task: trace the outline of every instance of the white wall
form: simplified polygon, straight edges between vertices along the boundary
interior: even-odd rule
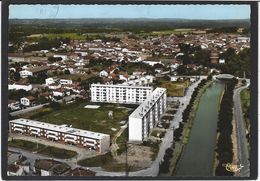
[[[32,85],[30,84],[31,85],[26,85],[12,84],[8,84],[8,90],[23,90],[28,91],[32,90]]]
[[[128,127],[129,135],[129,141],[143,141],[142,134],[142,119],[138,118],[129,117],[129,129]]]
[[[25,98],[21,98],[20,100],[21,104],[26,106],[30,106],[30,100],[24,97]]]

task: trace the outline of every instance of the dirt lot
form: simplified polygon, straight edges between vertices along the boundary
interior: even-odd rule
[[[134,167],[135,169],[146,168],[150,166],[152,162],[151,155],[152,157],[152,152],[150,148],[151,147],[146,146],[134,145],[132,144],[128,146],[128,155],[127,153],[128,159],[128,164],[130,167]],[[125,152],[115,158],[115,160],[119,163],[125,163],[126,159],[126,156]]]

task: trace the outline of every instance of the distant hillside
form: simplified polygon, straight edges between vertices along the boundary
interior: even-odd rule
[[[145,30],[149,29],[160,30],[158,29],[181,28],[211,28],[234,27],[241,27],[248,28],[250,25],[250,19],[232,20],[202,20],[180,19],[149,19],[141,18],[139,19],[9,19],[10,25],[20,25],[29,26],[33,25],[37,27],[54,28],[62,28],[69,29],[73,28],[108,29],[125,29],[123,30],[132,29],[141,29]]]

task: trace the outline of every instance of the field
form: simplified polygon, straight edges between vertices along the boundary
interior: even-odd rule
[[[172,97],[180,97],[185,96],[185,91],[186,89],[189,85],[189,81],[184,81],[172,82],[161,79],[158,79],[158,84],[159,84],[158,86],[162,87],[167,89],[167,96]]]
[[[190,33],[194,31],[196,29],[172,29],[174,30],[169,30],[155,31],[152,32],[152,35],[166,35],[177,34]]]
[[[8,142],[8,146],[9,146],[26,150],[33,152],[36,152],[40,154],[56,158],[62,159],[66,159],[71,158],[77,155],[77,153],[73,151],[69,150],[67,150],[50,146],[46,146],[42,144],[38,144],[38,146],[37,147],[37,143],[32,142],[23,140],[17,140],[15,139]]]
[[[86,36],[85,35],[81,35],[76,33],[61,33],[53,34],[55,33],[51,33],[47,34],[33,34],[29,36],[27,36],[27,38],[32,39],[38,39],[44,37],[49,38],[47,39],[63,38],[67,38],[77,40],[85,40],[86,38]]]
[[[73,126],[71,127],[92,131],[99,132],[107,134],[110,134],[111,138],[121,127],[120,121],[127,120],[130,113],[133,109],[132,108],[120,107],[116,104],[101,104],[101,107],[97,109],[87,109],[83,107],[91,103],[85,102],[77,102],[73,104],[67,105],[62,106],[59,110],[55,110],[55,111],[50,108],[45,108],[23,115],[24,118],[28,118],[41,121],[60,125],[63,124],[69,124]],[[113,111],[113,118],[108,118],[108,111]],[[111,128],[115,128],[114,132]]]

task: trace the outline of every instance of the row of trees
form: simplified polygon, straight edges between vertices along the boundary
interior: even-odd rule
[[[227,80],[227,81],[224,94],[220,105],[219,116],[219,120],[217,124],[217,131],[219,135],[217,142],[216,147],[217,158],[219,162],[217,168],[216,166],[215,175],[218,176],[232,176],[233,174],[232,172],[228,172],[223,165],[228,163],[232,163],[233,159],[233,148],[231,136],[232,132],[233,107],[233,92],[234,88],[237,83],[237,79],[233,78],[232,80]]]
[[[180,45],[179,43],[180,52],[184,54],[185,55],[182,55],[178,56],[179,59],[183,61],[183,65],[192,64],[192,63],[205,66],[209,66],[210,62],[210,51],[205,49],[201,49],[201,47],[199,46],[194,46],[187,44],[185,44],[181,43]]]
[[[208,81],[212,79],[212,75],[210,75],[206,78],[208,79],[203,79],[194,90],[193,94],[192,95],[189,103],[184,111],[183,110],[182,117],[183,121],[181,124],[180,122],[179,128],[174,131],[174,141],[180,141],[180,138],[182,134],[184,126],[184,123],[186,123],[188,121],[192,107],[194,103],[199,91]]]
[[[159,167],[159,174],[162,173],[167,173],[171,170],[169,170],[170,166],[170,161],[173,156],[173,149],[171,148],[167,148],[169,149],[166,149],[164,157],[162,162],[160,162]]]
[[[235,76],[243,77],[243,76],[245,72],[246,77],[250,77],[251,76],[250,67],[250,48],[246,48],[241,51],[237,54],[235,50],[232,48],[228,48],[227,51],[221,54],[220,53],[220,58],[226,59],[225,60],[225,64],[222,64],[216,65],[218,69],[220,69],[222,72],[223,73],[231,74]]]
[[[49,39],[45,37],[43,37],[43,38],[39,40],[37,44],[33,44],[26,46],[23,48],[23,52],[39,51],[42,50],[49,50],[53,48],[57,48],[60,47],[61,43],[61,40],[59,39]]]

